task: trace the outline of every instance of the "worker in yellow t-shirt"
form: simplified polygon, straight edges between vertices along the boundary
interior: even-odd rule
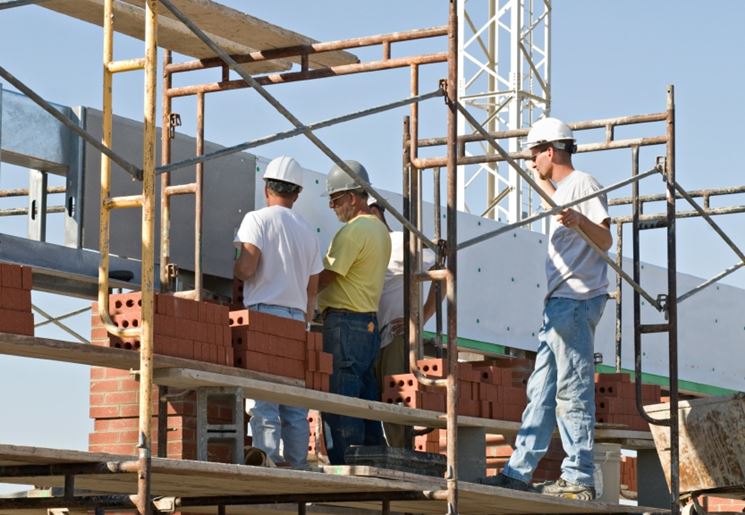
[[[368,194],[338,165],[332,168],[327,177],[326,193],[329,197],[329,207],[334,210],[339,220],[345,224],[335,235],[323,260],[324,268],[319,277],[318,305],[323,317],[323,333],[324,351],[333,354],[333,372],[330,379],[330,392],[368,400],[379,400],[379,391],[374,367],[380,344],[377,311],[391,249],[391,244],[387,229],[379,219],[371,214],[367,204]],[[380,422],[360,419],[324,412],[323,417],[328,454],[331,464],[345,464],[344,453],[349,445],[385,445]],[[347,160],[346,164],[359,176],[369,183],[367,171],[358,161]]]

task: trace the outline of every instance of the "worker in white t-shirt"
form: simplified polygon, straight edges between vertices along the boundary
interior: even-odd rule
[[[302,189],[302,169],[295,159],[284,156],[270,161],[264,174],[266,207],[246,214],[235,237],[235,243],[241,250],[234,267],[234,276],[244,282],[244,305],[251,310],[308,322],[313,313],[318,286],[318,275],[323,269],[317,237],[306,221],[291,209]],[[251,411],[250,423],[254,446],[266,452],[275,463],[285,462],[295,468],[306,468],[309,431],[306,409],[257,400]],[[280,453],[280,439],[282,443],[282,453]]]
[[[376,371],[381,391],[383,391],[383,378],[388,375],[410,372],[405,367],[404,316],[404,235],[402,231],[392,231],[385,220],[385,209],[371,197],[368,200],[371,213],[378,217],[387,227],[391,241],[391,254],[385,275],[382,293],[378,310],[378,317],[381,329],[381,348],[376,363]],[[405,426],[389,423],[383,423],[386,442],[391,447],[406,448],[405,433]],[[430,319],[436,309],[436,289],[431,286],[423,308],[423,323]],[[423,270],[431,268],[435,263],[435,255],[429,248],[422,251]]]
[[[536,122],[529,132],[526,145],[530,152],[527,164],[534,174],[537,185],[559,206],[596,194],[593,198],[561,211],[551,219],[546,267],[547,291],[544,309],[544,323],[540,333],[534,370],[527,383],[528,404],[524,412],[512,455],[500,475],[482,479],[485,484],[524,491],[533,489],[530,482],[537,465],[548,449],[552,436],[557,426],[566,458],[562,461],[560,479],[537,485],[537,490],[544,494],[578,500],[591,500],[595,499],[593,450],[595,421],[594,378],[594,334],[607,300],[607,267],[602,255],[586,242],[579,230],[604,253],[612,246],[606,194],[598,194],[603,188],[594,177],[573,167],[572,158],[576,145],[572,130],[557,118],[545,118]]]

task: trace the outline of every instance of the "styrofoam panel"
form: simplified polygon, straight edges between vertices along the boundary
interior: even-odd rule
[[[546,235],[523,229],[516,229],[463,250],[458,257],[458,333],[460,337],[527,350],[536,350],[546,286],[545,273]],[[745,290],[727,285],[709,287],[679,305],[679,370],[681,379],[737,390],[745,390],[745,368],[741,365],[745,344],[745,323],[741,315],[745,300]],[[303,190],[295,207],[316,230],[323,252],[341,225],[328,205],[328,198],[322,196],[326,176],[306,169]],[[643,335],[643,372],[668,376],[668,346],[666,334]],[[595,346],[607,365],[615,364],[615,300],[609,300],[596,334]],[[622,329],[622,366],[633,370],[633,290],[624,284]],[[458,240],[462,241],[505,225],[472,214],[458,213]],[[655,298],[667,290],[667,270],[661,267],[643,264],[641,285]],[[265,206],[261,176],[268,160],[257,157],[256,207]],[[704,279],[678,273],[678,296],[701,283]],[[642,299],[642,323],[661,323],[665,318]],[[423,209],[423,231],[429,236],[433,235],[433,206],[427,203]],[[396,193],[379,191],[395,207],[401,209],[402,196]],[[615,289],[615,273],[609,269],[610,290]],[[624,270],[631,275],[632,260],[624,259]],[[395,230],[401,226],[388,214],[388,222]],[[441,234],[446,235],[446,221],[443,214]],[[425,328],[434,330],[433,319]]]

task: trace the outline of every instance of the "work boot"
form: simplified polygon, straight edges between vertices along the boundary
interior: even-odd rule
[[[521,491],[532,492],[536,491],[531,485],[526,482],[509,477],[501,473],[496,476],[492,476],[480,478],[478,482],[482,484]]]
[[[596,496],[594,487],[572,483],[561,478],[557,480],[534,485],[537,491],[543,494],[567,499],[571,499],[587,501],[594,500]]]

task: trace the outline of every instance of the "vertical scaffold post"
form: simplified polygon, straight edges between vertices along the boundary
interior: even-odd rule
[[[457,319],[456,290],[457,270],[457,162],[457,86],[458,68],[457,63],[458,33],[457,0],[449,0],[448,33],[448,66],[447,89],[448,124],[447,131],[447,268],[448,272],[447,291],[447,313],[448,329],[447,333],[448,363],[447,392],[447,472],[448,514],[453,515],[458,513],[457,432],[456,414],[458,393],[457,389],[458,383]]]
[[[138,486],[137,507],[140,515],[147,515],[151,514],[150,489],[152,395],[153,368],[152,370],[153,345],[154,291],[154,268],[155,160],[156,138],[157,42],[157,22],[158,0],[147,0],[145,18],[145,56],[143,140],[143,188],[142,211],[142,274],[141,285],[142,311],[140,363],[139,417],[138,470]]]
[[[679,423],[678,400],[678,351],[677,318],[677,270],[676,247],[676,198],[677,194],[675,172],[675,116],[674,89],[673,85],[669,85],[667,99],[667,116],[666,127],[668,144],[665,165],[667,216],[668,291],[668,296],[666,305],[669,328],[668,334],[669,352],[670,423],[671,513],[675,514],[679,513],[679,496],[680,492],[679,469]]]

